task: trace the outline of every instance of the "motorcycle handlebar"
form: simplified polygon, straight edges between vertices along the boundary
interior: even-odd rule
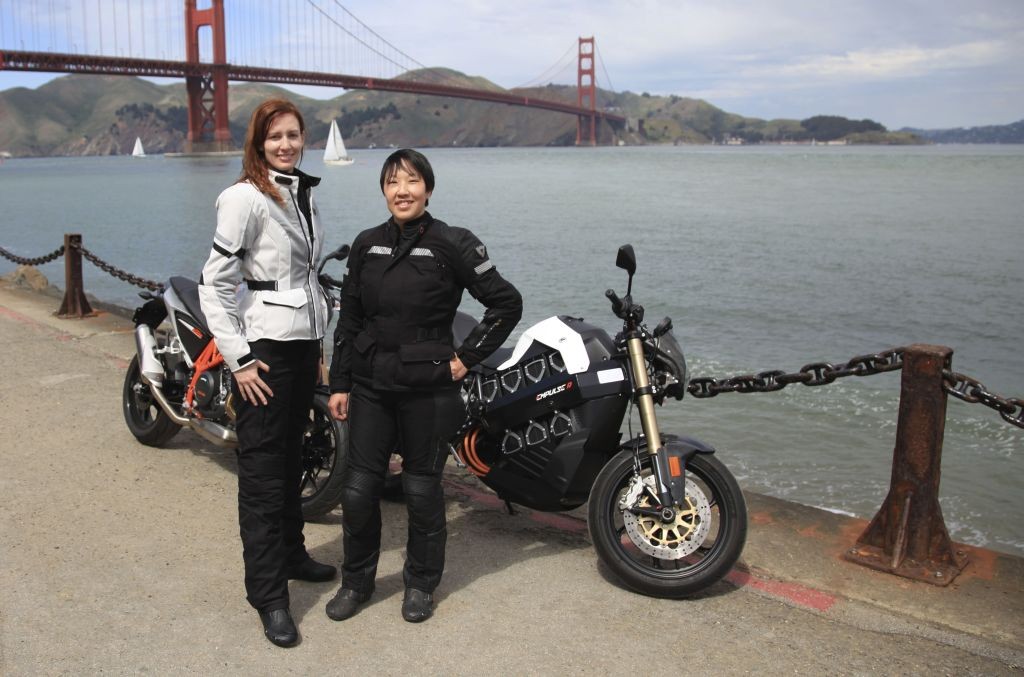
[[[625,321],[631,321],[638,324],[642,323],[644,314],[644,308],[639,304],[634,303],[630,294],[627,294],[624,298],[620,298],[611,288],[605,291],[605,295],[611,302],[613,313],[619,318]]]
[[[611,289],[606,289],[605,295],[611,302],[613,313],[618,317],[622,318],[623,302],[618,296],[615,291]]]
[[[335,288],[339,290],[342,286],[342,282],[337,280],[329,275],[321,273],[319,276],[319,280],[322,286]]]
[[[327,262],[333,260],[342,261],[346,259],[350,251],[350,247],[348,244],[344,244],[323,257],[317,268],[317,273],[321,274]]]

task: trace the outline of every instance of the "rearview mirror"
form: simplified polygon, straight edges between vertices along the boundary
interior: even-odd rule
[[[333,260],[343,260],[347,258],[350,252],[350,247],[348,244],[344,244],[323,257],[318,266],[317,269],[318,274],[322,273],[323,270],[328,261]]]
[[[347,244],[344,244],[326,255],[323,259],[328,260],[344,260],[348,255],[351,247]]]
[[[616,266],[627,271],[631,278],[636,270],[636,259],[632,244],[627,244],[619,247],[616,260]]]

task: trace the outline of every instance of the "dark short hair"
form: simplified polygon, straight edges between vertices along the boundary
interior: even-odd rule
[[[421,153],[415,150],[404,148],[393,152],[384,162],[380,176],[380,186],[383,193],[385,182],[403,167],[414,169],[423,179],[428,193],[433,191],[435,183],[434,173],[429,160]]]

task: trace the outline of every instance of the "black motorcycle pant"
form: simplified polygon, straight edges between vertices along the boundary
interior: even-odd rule
[[[278,341],[259,340],[250,343],[253,356],[269,365],[269,371],[259,371],[260,376],[273,392],[266,405],[252,405],[242,399],[235,384],[233,391],[237,417],[238,453],[238,499],[240,531],[245,569],[245,586],[249,603],[259,611],[268,611],[289,607],[287,568],[308,558],[304,545],[300,484],[302,471],[302,443],[313,399],[320,356],[319,342],[315,340]]]
[[[448,452],[448,442],[464,419],[464,406],[458,390],[454,387],[430,391],[400,392],[376,390],[357,384],[349,396],[349,453],[342,496],[344,559],[342,569],[342,587],[366,593],[373,589],[381,545],[381,521],[380,496],[391,453],[402,455],[402,481],[408,515],[406,558],[403,574],[404,586],[431,593],[440,582],[444,566],[446,535],[445,507],[441,479]]]

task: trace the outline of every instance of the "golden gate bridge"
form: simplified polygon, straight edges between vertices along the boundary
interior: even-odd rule
[[[427,68],[384,39],[335,0],[281,0],[269,4],[210,0],[202,8],[193,0],[139,3],[128,0],[51,0],[25,3],[0,1],[0,70],[185,78],[188,97],[188,133],[185,152],[225,151],[233,148],[228,123],[228,81],[242,81],[373,90],[468,99],[541,109],[577,117],[576,145],[596,145],[603,124],[614,130],[626,125],[625,118],[597,107],[594,37],[577,39],[576,103],[521,95],[507,90],[475,88],[453,83],[443,71]],[[227,35],[231,35],[232,61],[228,59]],[[397,77],[415,71],[416,77]]]

